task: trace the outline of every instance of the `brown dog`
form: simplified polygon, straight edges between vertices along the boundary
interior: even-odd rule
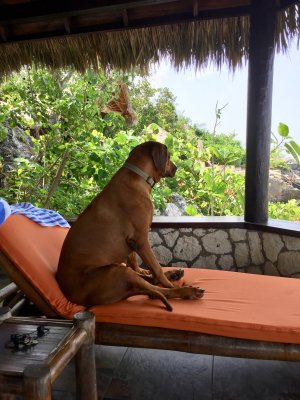
[[[177,168],[170,160],[170,156],[166,146],[158,142],[150,141],[135,147],[131,152],[126,162],[117,172],[110,181],[78,218],[69,231],[63,245],[59,262],[57,277],[58,282],[66,296],[75,303],[88,306],[113,303],[131,296],[143,294],[153,298],[158,298],[162,300],[168,310],[173,310],[166,298],[178,298],[197,299],[203,296],[204,290],[191,286],[174,287],[170,280],[179,280],[183,274],[183,270],[175,270],[164,273],[151,248],[148,239],[148,232],[152,222],[153,212],[153,205],[150,197],[151,187],[163,177],[173,177]],[[136,261],[136,252],[149,268],[149,272],[139,267]],[[159,283],[164,287],[155,286]]]

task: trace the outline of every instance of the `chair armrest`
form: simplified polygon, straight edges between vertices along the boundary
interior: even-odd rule
[[[5,288],[0,289],[0,303],[2,302],[10,296],[15,293],[19,290],[15,283],[11,283],[4,287]]]

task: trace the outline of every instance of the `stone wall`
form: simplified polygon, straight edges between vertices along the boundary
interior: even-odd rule
[[[154,252],[161,265],[184,267],[218,269],[279,276],[296,277],[300,277],[300,238],[293,237],[271,233],[252,231],[244,229],[206,229],[184,228],[177,229],[167,228],[153,228],[149,234],[150,241]]]

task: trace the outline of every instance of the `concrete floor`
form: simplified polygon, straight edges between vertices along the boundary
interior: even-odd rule
[[[99,400],[216,400],[300,400],[300,363],[239,359],[201,355],[170,351],[103,346],[96,346],[96,359],[98,394]],[[53,400],[75,400],[75,377],[74,364],[70,363],[54,384],[53,389]],[[9,281],[0,273],[0,287],[4,286]]]

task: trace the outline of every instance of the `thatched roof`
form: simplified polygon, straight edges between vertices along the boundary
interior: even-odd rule
[[[79,70],[84,70],[90,67],[115,68],[129,71],[134,65],[146,70],[150,63],[159,61],[163,56],[168,56],[175,67],[180,68],[193,64],[196,68],[212,63],[218,66],[226,63],[232,70],[247,60],[248,56],[250,0],[241,0],[237,1],[223,0],[206,1],[206,8],[201,8],[202,0],[165,0],[115,1],[113,7],[109,1],[93,1],[93,14],[90,8],[85,8],[89,2],[79,0],[75,2],[64,0],[69,8],[61,10],[53,10],[54,4],[49,0],[0,0],[0,50],[0,76],[18,70],[25,64],[41,64],[54,68],[72,66]],[[283,51],[287,49],[290,40],[294,37],[300,38],[300,26],[299,7],[289,0],[279,1],[276,43],[277,49]],[[99,3],[98,12],[95,12],[95,3]],[[72,4],[77,4],[77,8],[70,8]]]

